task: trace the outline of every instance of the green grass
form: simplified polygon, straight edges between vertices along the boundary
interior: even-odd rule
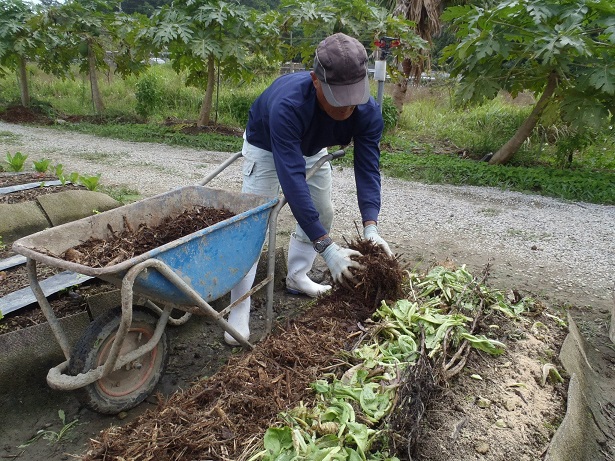
[[[527,111],[517,108],[505,108],[493,102],[475,108],[471,111],[465,111],[431,98],[411,102],[406,105],[399,123],[400,127],[397,134],[400,138],[408,138],[410,134],[416,139],[421,139],[430,143],[436,140],[447,140],[450,145],[471,151],[474,157],[480,157],[495,149],[509,138],[525,117]]]
[[[128,141],[141,142],[154,142],[171,145],[182,146],[213,151],[226,152],[233,152],[241,149],[243,139],[239,136],[228,136],[215,133],[185,134],[179,131],[186,126],[181,124],[169,126],[158,124],[96,124],[83,122],[76,124],[66,124],[53,126],[59,130],[67,130]]]
[[[140,200],[142,197],[138,191],[129,188],[125,186],[113,186],[115,187],[100,186],[98,190],[115,199],[123,204],[131,203],[135,201]]]
[[[385,174],[418,182],[484,186],[594,203],[615,204],[615,131],[612,126],[599,133],[575,133],[561,122],[538,127],[506,166],[494,166],[478,161],[486,155],[497,151],[513,134],[532,109],[532,97],[525,94],[515,100],[505,95],[477,106],[457,107],[452,104],[453,83],[445,82],[439,86],[410,88],[397,127],[386,132],[381,143],[382,154],[381,167]],[[204,93],[204,89],[184,86],[185,76],[176,74],[168,64],[150,68],[145,76],[152,84],[147,90],[154,93],[155,107],[149,108],[146,120],[136,112],[139,78],[131,77],[124,80],[112,74],[100,76],[100,85],[106,109],[102,116],[94,116],[88,82],[82,77],[64,81],[44,74],[34,67],[29,67],[31,94],[37,109],[59,118],[73,115],[87,118],[88,122],[56,124],[54,128],[137,142],[151,142],[224,152],[235,152],[241,148],[243,138],[204,130],[193,135],[186,131],[197,119]],[[214,109],[210,118],[219,125],[231,127],[240,132],[245,125],[250,104],[267,86],[276,75],[260,76],[252,82],[231,83],[222,79],[220,87],[214,96]],[[0,77],[0,110],[20,99],[14,76]],[[6,144],[17,144],[20,137],[0,131],[0,140]],[[346,165],[352,163],[352,149],[348,149],[348,155],[339,162]],[[135,194],[119,192],[118,196]],[[100,161],[113,162],[111,157]]]
[[[523,102],[510,101],[510,97],[502,96],[474,107],[454,107],[447,88],[427,89],[410,89],[411,93],[400,119],[398,128],[386,135],[384,141],[391,149],[426,154],[456,153],[478,160],[490,153],[495,152],[508,141],[529,114],[532,108],[530,95],[519,99]],[[615,131],[612,126],[599,133],[587,133],[580,135],[561,125],[539,125],[508,164],[512,166],[531,167],[535,166],[568,167],[574,169],[615,170]],[[565,162],[572,151],[572,163]]]
[[[501,189],[518,191],[537,194],[569,200],[593,203],[615,204],[615,172],[568,169],[560,169],[538,166],[529,167],[494,165],[448,155],[411,155],[403,153],[395,153],[383,152],[381,158],[381,167],[386,174],[408,180],[436,184],[470,185],[494,187]]]
[[[20,140],[21,136],[9,131],[0,131],[0,141],[4,144],[8,144],[12,145],[14,144],[18,144],[19,140]]]

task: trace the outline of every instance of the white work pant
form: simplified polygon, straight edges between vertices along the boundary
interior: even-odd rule
[[[242,192],[256,194],[275,198],[280,192],[280,185],[275,167],[272,153],[263,149],[251,145],[245,139],[242,150],[243,158],[243,181]],[[330,162],[325,162],[307,182],[314,205],[319,214],[319,220],[328,233],[333,223],[333,207],[331,197],[332,174]],[[326,147],[312,157],[304,157],[306,164],[306,171],[320,159],[328,153]],[[297,239],[306,243],[311,242],[309,238],[297,223],[295,235]]]

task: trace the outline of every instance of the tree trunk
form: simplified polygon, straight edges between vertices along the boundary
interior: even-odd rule
[[[104,106],[101,94],[99,89],[98,82],[96,66],[96,60],[95,56],[93,52],[91,43],[88,40],[88,67],[91,90],[92,99],[94,107],[95,113],[99,115],[102,114],[104,110]]]
[[[214,56],[210,55],[208,59],[208,72],[206,92],[203,100],[199,116],[197,123],[197,127],[207,126],[210,120],[211,113],[213,101],[213,96],[215,84],[215,75]]]
[[[412,65],[411,61],[407,58],[402,61],[401,66],[401,72],[402,76],[400,81],[396,84],[393,90],[392,99],[395,106],[399,114],[402,112],[406,97],[408,84],[408,79],[411,73]]]
[[[503,164],[508,162],[514,155],[529,136],[536,125],[539,118],[555,91],[558,81],[557,73],[553,70],[548,78],[547,84],[540,98],[537,102],[534,108],[526,120],[522,124],[510,140],[496,152],[489,161],[489,164]]]
[[[26,59],[20,56],[19,60],[19,64],[18,77],[20,89],[21,102],[23,107],[30,107],[30,98],[28,84],[26,63]]]
[[[407,90],[407,84],[408,86],[407,78],[403,77],[403,80],[395,84],[392,94],[392,100],[399,114],[403,111],[403,107],[406,96]]]

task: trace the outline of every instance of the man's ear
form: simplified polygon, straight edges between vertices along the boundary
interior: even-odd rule
[[[314,71],[310,71],[310,75],[314,85],[317,89],[320,85],[320,82],[317,77]]]

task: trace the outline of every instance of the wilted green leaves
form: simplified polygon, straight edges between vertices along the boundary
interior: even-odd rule
[[[481,285],[463,268],[451,270],[438,266],[424,276],[409,274],[408,284],[414,300],[402,299],[390,304],[383,302],[374,315],[374,323],[367,338],[349,354],[352,365],[340,376],[326,375],[311,384],[318,401],[313,407],[299,406],[281,415],[283,422],[282,426],[269,428],[265,433],[263,450],[253,456],[250,460],[282,461],[300,459],[306,460],[397,461],[396,457],[387,451],[387,431],[380,429],[382,421],[391,413],[404,371],[415,365],[422,342],[435,363],[439,363],[439,355],[445,347],[451,355],[465,342],[474,348],[492,354],[501,354],[504,345],[493,339],[470,333],[474,316],[482,315],[482,311],[503,312],[511,316],[519,315],[522,309],[507,302],[504,296]],[[450,310],[453,305],[468,315]]]

